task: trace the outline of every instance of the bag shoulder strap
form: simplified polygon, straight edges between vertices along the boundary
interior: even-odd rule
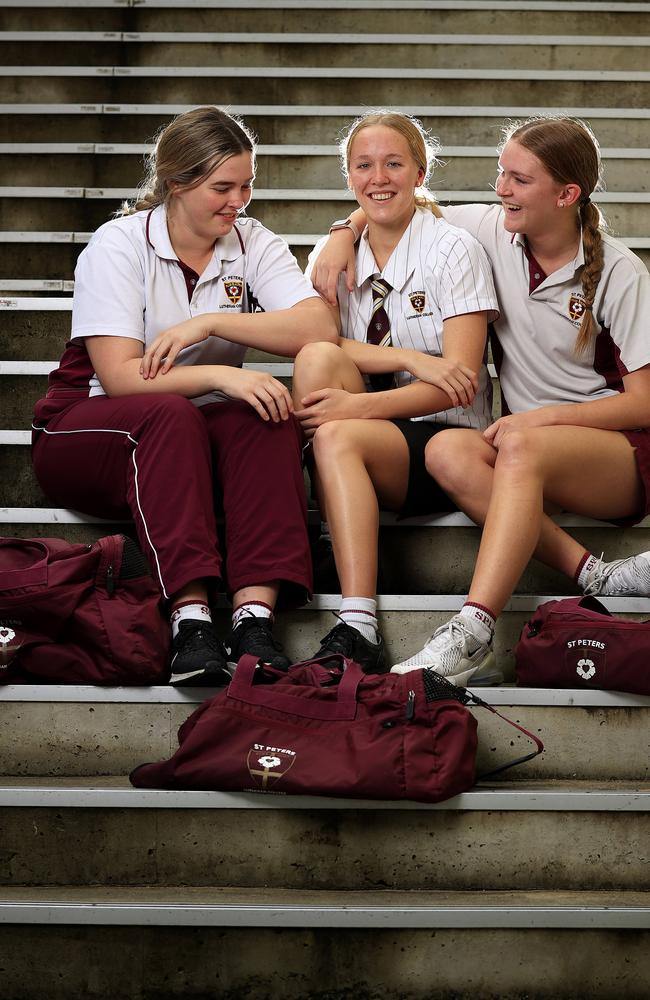
[[[307,719],[326,721],[352,720],[356,717],[357,707],[357,689],[364,675],[359,665],[350,660],[336,688],[336,697],[328,699],[306,698],[291,693],[291,684],[280,681],[277,685],[258,687],[253,684],[254,671],[259,659],[255,657],[246,653],[239,661],[232,680],[226,691],[227,698],[238,700],[251,705],[257,705],[295,715]]]
[[[467,690],[470,702],[485,708],[522,733],[530,739],[535,745],[535,749],[523,756],[514,759],[486,772],[481,773],[477,778],[480,780],[497,775],[515,766],[529,761],[533,759],[544,751],[544,745],[541,739],[529,731],[524,727],[508,718],[492,706]]]
[[[536,749],[527,755],[517,758],[494,769],[479,775],[480,779],[495,775],[519,764],[525,763],[543,752],[544,746],[539,738],[520,725],[499,712],[492,706],[464,687],[453,684],[446,678],[431,669],[422,669],[422,682],[426,701],[430,702],[438,700],[454,700],[466,706],[472,703],[487,709],[524,734],[536,745]]]

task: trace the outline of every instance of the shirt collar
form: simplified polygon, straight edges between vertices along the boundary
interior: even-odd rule
[[[391,287],[400,292],[415,270],[417,262],[414,255],[410,253],[411,247],[419,241],[419,235],[424,224],[425,214],[430,210],[416,207],[413,217],[392,253],[381,275],[390,283]],[[356,263],[356,281],[358,288],[375,274],[380,273],[368,241],[368,231],[366,227],[360,241]]]
[[[161,204],[148,212],[145,225],[147,241],[158,257],[169,260],[179,260],[178,256],[172,247],[167,224],[167,213],[165,204]],[[228,261],[234,261],[242,255],[242,244],[234,227],[226,236],[216,241],[212,259],[201,278],[206,276],[208,272],[212,274],[219,273],[222,263]]]
[[[585,261],[584,254],[584,247],[582,230],[581,230],[579,247],[574,261],[570,262],[564,267],[560,269],[562,273],[567,268],[571,267],[574,272],[584,265]],[[527,249],[527,244],[525,234],[515,233],[511,239],[511,245],[516,245],[521,247],[523,253],[525,254]]]

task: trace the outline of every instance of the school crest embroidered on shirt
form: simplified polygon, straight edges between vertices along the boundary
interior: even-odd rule
[[[414,310],[419,314],[423,313],[425,306],[425,295],[424,291],[416,291],[409,294],[409,299]]]
[[[578,293],[575,293],[571,295],[569,303],[569,313],[570,319],[574,322],[582,320],[587,304],[584,296]]]
[[[227,277],[223,279],[225,291],[229,301],[233,304],[239,304],[242,298],[243,290],[243,282],[242,278],[236,277]]]

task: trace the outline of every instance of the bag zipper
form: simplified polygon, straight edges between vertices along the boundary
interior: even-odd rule
[[[574,631],[580,628],[595,630],[611,630],[613,626],[617,630],[622,626],[627,629],[632,628],[638,629],[641,626],[650,625],[650,621],[639,621],[633,622],[627,621],[612,617],[605,622],[597,622],[587,619],[577,619],[570,623],[566,623],[548,620],[541,626],[533,622],[528,623],[529,630],[527,634],[527,638],[531,638],[536,636],[543,632],[563,630],[569,630]]]

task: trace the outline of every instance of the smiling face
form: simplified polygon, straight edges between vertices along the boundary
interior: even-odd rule
[[[361,129],[353,138],[349,152],[349,186],[366,215],[370,226],[385,226],[391,229],[405,229],[414,213],[414,190],[423,183],[425,175],[412,156],[405,137],[393,129],[383,125],[373,125]]]
[[[508,232],[524,234],[533,238],[547,233],[555,229],[560,219],[566,217],[566,211],[570,204],[574,204],[579,191],[576,185],[562,185],[551,176],[537,156],[512,139],[504,145],[499,161],[499,169],[495,189],[504,209],[504,227]]]
[[[231,231],[238,214],[247,206],[251,199],[254,176],[254,166],[252,153],[243,152],[227,158],[211,171],[198,185],[176,188],[170,197],[168,217],[174,227],[181,227],[199,240],[213,242]]]

